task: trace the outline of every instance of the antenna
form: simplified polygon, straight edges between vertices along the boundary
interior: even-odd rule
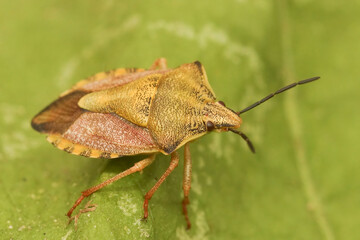
[[[255,149],[252,143],[248,137],[242,132],[234,129],[229,128],[229,132],[230,131],[241,136],[247,143],[247,144],[250,149],[252,153],[255,153]]]
[[[321,77],[313,77],[297,82],[293,83],[282,88],[281,88],[275,92],[270,94],[259,101],[254,103],[253,104],[238,112],[236,113],[239,115],[248,111],[252,109],[265,102],[276,95],[281,93],[294,87],[298,85],[300,85],[308,83],[319,79]]]

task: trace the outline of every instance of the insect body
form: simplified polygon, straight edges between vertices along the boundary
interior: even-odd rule
[[[184,145],[184,178],[183,182],[184,198],[182,205],[188,229],[191,225],[187,213],[188,198],[191,184],[191,160],[189,142],[198,138],[211,131],[231,131],[238,134],[246,140],[250,148],[254,152],[251,142],[243,133],[237,130],[241,124],[240,114],[253,108],[277,94],[295,86],[318,79],[314,78],[305,80],[285,87],[257,102],[240,112],[236,112],[226,107],[224,103],[216,100],[215,95],[208,82],[204,67],[198,62],[184,64],[174,69],[167,69],[165,59],[161,58],[156,61],[149,70],[131,68],[114,70],[109,72],[100,73],[78,83],[71,89],[65,92],[55,101],[33,118],[32,127],[39,132],[47,134],[47,140],[58,148],[73,154],[94,158],[117,158],[123,156],[142,154],[149,155],[145,159],[138,162],[132,167],[106,181],[83,192],[67,214],[69,218],[76,207],[87,197],[96,191],[113,182],[132,173],[140,171],[153,162],[157,153],[171,155],[170,165],[151,190],[145,195],[144,208],[144,218],[148,217],[148,202],[157,189],[178,164],[179,160],[177,150]]]

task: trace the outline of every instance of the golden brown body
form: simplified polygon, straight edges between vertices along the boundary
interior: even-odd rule
[[[113,182],[128,175],[143,169],[154,161],[156,152],[171,154],[171,162],[169,167],[150,191],[145,195],[144,210],[144,218],[148,217],[148,202],[159,186],[178,164],[179,159],[176,150],[185,144],[185,160],[183,188],[184,192],[183,209],[188,228],[191,226],[187,211],[188,197],[191,184],[191,158],[188,142],[197,138],[207,133],[209,125],[219,131],[226,130],[230,127],[236,128],[240,127],[241,119],[236,113],[215,101],[215,96],[209,84],[203,66],[198,62],[183,65],[174,69],[167,69],[165,59],[158,59],[149,70],[139,69],[119,69],[105,73],[99,73],[78,83],[72,88],[62,94],[59,99],[55,101],[33,118],[32,123],[33,128],[48,135],[47,140],[60,149],[73,154],[96,158],[114,158],[125,155],[150,154],[152,155],[137,163],[133,167],[98,185],[84,191],[67,214],[71,220],[75,218],[76,223],[81,213],[94,210],[93,205],[87,204],[76,217],[71,217],[73,210],[81,203],[83,199],[96,191]]]
[[[157,59],[149,70],[132,68],[123,68],[97,74],[85,80],[79,82],[33,118],[32,125],[35,130],[48,135],[47,140],[60,149],[73,154],[96,158],[114,158],[125,155],[150,154],[146,158],[138,162],[132,167],[122,172],[108,180],[83,192],[67,214],[70,219],[75,219],[75,224],[81,213],[95,210],[94,206],[88,204],[75,217],[71,217],[73,211],[84,199],[105,186],[130,174],[141,171],[155,160],[156,153],[171,154],[171,160],[170,165],[154,186],[145,196],[144,207],[144,218],[148,217],[148,203],[152,196],[161,184],[174,169],[178,165],[179,159],[178,149],[184,145],[184,172],[183,185],[184,197],[182,205],[188,228],[191,226],[187,210],[188,199],[191,183],[191,169],[192,164],[189,146],[189,142],[211,131],[231,131],[239,135],[246,141],[254,153],[254,149],[249,139],[241,132],[235,129],[240,127],[241,121],[240,114],[255,107],[276,95],[297,85],[315,81],[317,77],[294,83],[279,90],[237,113],[225,107],[224,103],[215,101],[215,95],[208,82],[205,71],[201,64],[197,62],[182,65],[174,69],[167,69],[165,59]]]
[[[188,142],[204,135],[207,131],[206,122],[210,121],[217,125],[238,128],[242,120],[234,112],[215,102],[215,96],[209,84],[203,66],[198,62],[189,64],[185,64],[175,69],[146,70],[142,69],[128,71],[120,69],[106,73],[101,73],[79,83],[35,117],[32,122],[33,127],[38,131],[49,134],[48,140],[61,149],[74,154],[97,158],[113,158],[125,155],[131,155],[143,153],[161,152],[166,155],[171,153]],[[109,126],[103,127],[106,121]]]

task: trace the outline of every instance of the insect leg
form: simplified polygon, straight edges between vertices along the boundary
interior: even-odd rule
[[[68,224],[70,224],[74,219],[74,225],[76,230],[77,228],[77,224],[80,217],[83,213],[91,212],[96,210],[97,206],[96,204],[91,204],[91,200],[87,203],[86,203],[85,207],[82,209],[80,209],[79,213],[74,216],[70,217],[69,220]]]
[[[93,193],[102,188],[113,182],[118,180],[126,176],[131,174],[142,170],[153,162],[155,159],[156,154],[152,154],[147,158],[140,161],[134,164],[134,166],[128,169],[109,179],[97,185],[82,192],[82,194],[72,207],[68,212],[66,215],[70,218],[71,218],[72,213],[75,209],[82,201],[85,198],[89,196]]]
[[[191,182],[192,164],[190,152],[189,143],[186,143],[184,147],[184,165],[183,180],[183,184],[184,198],[182,202],[183,213],[185,217],[187,224],[187,229],[191,229],[191,224],[188,215],[187,206],[190,202],[188,197],[191,186]]]
[[[179,161],[179,155],[177,152],[173,152],[171,155],[171,161],[169,166],[165,172],[152,188],[149,190],[145,196],[144,205],[143,204],[144,210],[144,215],[143,219],[146,219],[148,216],[148,205],[149,201],[155,192],[159,187],[162,183],[177,166]]]
[[[150,70],[153,70],[158,68],[162,70],[167,69],[167,60],[164,58],[160,58],[156,60],[155,60],[151,67],[150,66]]]

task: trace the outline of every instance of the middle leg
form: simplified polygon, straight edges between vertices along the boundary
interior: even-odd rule
[[[153,195],[162,183],[170,174],[177,166],[179,161],[179,155],[177,152],[173,152],[171,155],[171,161],[169,166],[165,172],[152,188],[149,190],[145,196],[144,205],[143,204],[144,210],[144,215],[143,219],[146,219],[148,216],[148,205],[149,201]]]

